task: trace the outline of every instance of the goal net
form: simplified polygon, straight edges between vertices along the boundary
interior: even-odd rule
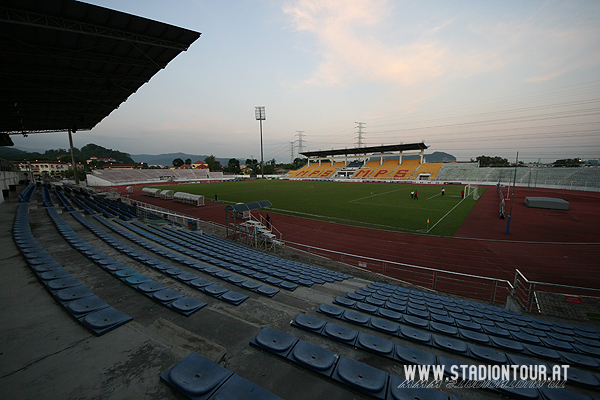
[[[465,199],[466,198],[472,195],[474,200],[478,200],[480,196],[480,191],[478,186],[469,184],[467,186],[466,184],[464,191],[465,195]]]

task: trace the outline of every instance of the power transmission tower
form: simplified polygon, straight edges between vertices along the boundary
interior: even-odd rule
[[[358,129],[357,134],[357,148],[364,147],[363,139],[363,135],[365,132],[363,131],[364,125],[367,123],[361,122],[354,122],[357,124],[356,128]]]
[[[304,149],[304,143],[303,139],[304,135],[304,131],[297,131],[296,137],[297,135],[298,137],[298,154],[300,154]]]
[[[291,142],[290,143],[291,147],[290,151],[291,149],[291,162],[293,165],[294,159],[294,144],[295,142],[293,141]]]

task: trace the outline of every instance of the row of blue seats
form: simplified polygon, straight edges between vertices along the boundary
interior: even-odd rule
[[[199,245],[196,240],[185,239],[186,232],[175,230],[168,232],[169,228],[161,229],[154,227],[146,227],[146,229],[164,238],[180,245],[201,253],[208,257],[215,258],[227,263],[233,263],[243,267],[252,269],[264,274],[270,275],[276,278],[295,283],[309,287],[316,283],[323,284],[327,281],[321,277],[317,277],[303,273],[303,271],[281,266],[280,263],[272,263],[261,259],[255,258],[242,252],[237,253],[226,250],[222,250],[209,245]],[[332,282],[336,280],[332,278],[328,281]],[[132,223],[137,226],[137,222]],[[342,278],[337,279],[342,281]]]
[[[149,250],[164,257],[186,265],[197,270],[219,278],[240,287],[268,297],[272,297],[279,293],[278,289],[252,281],[199,261],[199,254],[187,249],[161,239],[119,220],[115,220],[118,224],[129,229],[138,235],[153,241],[179,253],[185,254],[188,257],[185,257],[160,247],[156,246],[149,242],[118,227],[104,219],[95,218],[100,222],[115,232]],[[291,291],[298,287],[294,284],[284,285],[284,282],[272,282],[257,275],[254,271],[230,268],[231,271],[261,280],[267,283],[277,284],[281,287]],[[206,280],[200,279],[203,283],[210,282]]]
[[[18,196],[18,201],[21,203],[28,203],[30,202],[34,192],[36,186],[30,183],[27,187],[22,190]]]
[[[298,287],[298,283],[294,283],[269,275],[264,269],[252,268],[246,268],[211,256],[201,252],[195,251],[192,245],[182,246],[176,243],[186,243],[172,238],[167,235],[159,231],[151,230],[143,230],[138,228],[143,225],[135,222],[131,225],[117,221],[117,222],[138,234],[143,236],[148,239],[170,248],[195,259],[212,264],[230,271],[244,275],[279,287],[286,290],[293,291]],[[219,273],[219,268],[213,267],[204,271],[212,274]]]
[[[281,399],[259,386],[241,377],[209,359],[204,357],[197,353],[192,353],[160,375],[160,379],[175,390],[192,400],[281,400]]]
[[[295,271],[301,274],[329,282],[342,281],[353,277],[350,275],[326,269],[295,261],[284,259],[275,255],[264,253],[255,249],[251,249],[215,236],[206,234],[200,234],[195,232],[188,233],[196,238],[211,244],[215,248],[219,248],[232,254],[238,254],[243,257],[268,265],[276,266],[287,269],[289,271]],[[324,282],[315,281],[315,283],[321,284]]]
[[[429,319],[435,319],[439,322],[453,324],[453,320],[460,321],[467,326],[471,324],[495,327],[513,332],[521,332],[525,335],[535,335],[535,331],[544,331],[543,338],[548,331],[555,339],[572,342],[576,340],[583,344],[600,348],[600,331],[596,329],[525,317],[513,312],[495,307],[472,302],[462,301],[469,304],[457,305],[456,301],[450,302],[445,297],[429,294],[421,301],[396,293],[386,297],[380,294],[380,290],[368,296],[362,295],[368,287],[353,292],[345,296],[351,300],[363,302],[380,307],[384,306],[395,311],[404,312],[417,317]],[[442,303],[439,298],[444,299]],[[571,339],[574,335],[576,339]]]
[[[544,363],[525,357],[504,352],[470,343],[397,325],[384,320],[369,317],[347,309],[338,319],[356,324],[391,335],[411,340],[423,345],[451,352],[493,365],[544,365],[548,371],[552,371],[553,365]],[[398,344],[386,339],[354,330],[341,325],[330,323],[315,317],[300,314],[292,321],[292,325],[324,336],[349,345],[373,352],[382,356],[411,364],[430,365],[436,356],[430,353]],[[600,376],[570,367],[564,378],[568,383],[596,389],[600,386]],[[564,358],[567,363],[586,367],[589,365],[580,365],[581,358],[572,359]]]
[[[136,214],[137,212],[136,207],[129,205],[117,200],[97,197],[93,197],[100,202],[105,206],[112,210],[117,214],[118,214],[121,219],[126,220],[130,220],[136,218]]]
[[[471,340],[459,330],[455,335],[442,330],[433,330],[433,333],[383,320],[350,310],[344,310],[328,304],[322,304],[317,311],[326,315],[359,325],[371,328],[394,336],[398,336],[418,343],[436,347],[463,355],[468,354],[470,344],[466,343],[460,339]],[[522,344],[506,339],[488,336],[486,341],[476,341],[476,343],[481,344],[504,351],[512,352],[529,356],[547,359],[553,362],[559,362],[573,364],[583,368],[598,369],[600,364],[598,359],[586,355],[550,349],[530,344]],[[584,371],[572,371],[572,375],[569,379],[578,384],[593,387],[600,387],[600,377]],[[440,334],[447,335],[452,337],[441,336]]]
[[[83,210],[86,215],[92,215],[96,214],[96,212],[88,207],[86,204],[76,197],[76,196],[65,189],[68,198],[76,204],[79,209]]]
[[[65,196],[60,190],[55,190],[54,192],[65,209],[65,210],[71,212],[76,210],[73,206]]]
[[[299,366],[334,380],[350,389],[384,400],[428,399],[439,400],[457,400],[457,398],[432,388],[427,388],[417,384],[412,387],[403,387],[404,379],[368,365],[340,355],[316,345],[303,341],[280,331],[265,326],[250,342],[251,345],[275,355],[282,357]]]
[[[55,209],[49,207],[47,211],[62,236],[76,249],[95,263],[111,274],[130,286],[152,299],[172,310],[183,315],[188,316],[199,310],[207,304],[184,295],[175,290],[168,288],[120,262],[112,257],[97,249],[85,241],[68,225]],[[78,213],[72,213],[73,217]]]
[[[24,203],[19,205],[13,228],[13,237],[20,251],[44,286],[67,311],[72,316],[98,336],[110,331],[133,319],[132,318],[111,306],[94,294],[69,273],[66,269],[57,262],[44,247],[39,244],[31,232],[29,221],[29,204]]]
[[[592,353],[600,352],[600,340],[590,338],[596,336],[592,333],[583,331],[580,334],[588,337],[577,336],[572,332],[568,335],[563,334],[562,329],[538,323],[528,323],[520,319],[515,318],[501,322],[496,322],[492,320],[464,314],[449,312],[432,308],[426,311],[398,304],[390,301],[380,304],[372,302],[365,303],[345,297],[336,297],[333,303],[348,307],[358,309],[365,312],[374,313],[381,308],[387,310],[386,318],[417,326],[425,327],[429,326],[433,329],[456,332],[458,328],[470,331],[474,341],[479,335],[483,334],[551,348],[560,350],[584,352],[577,347],[583,349],[592,348]],[[561,333],[556,333],[557,329],[561,329]],[[487,340],[482,336],[482,340]]]
[[[54,207],[54,204],[50,195],[50,192],[48,188],[47,187],[43,187],[42,190],[42,202],[44,207]]]
[[[469,301],[421,291],[383,283],[375,282],[355,291],[354,295],[360,297],[360,296],[369,297],[382,300],[397,299],[408,301],[414,304],[422,305],[430,305],[435,308],[440,309],[446,309],[455,312],[478,312],[497,315],[507,318],[521,316],[517,312],[496,306]]]
[[[234,305],[238,305],[248,299],[248,296],[228,289],[181,269],[161,261],[143,252],[136,250],[116,239],[95,225],[86,220],[82,215],[74,214],[75,218],[100,238],[112,247],[119,251],[156,270],[164,273],[184,283],[216,298]],[[94,218],[99,222],[132,241],[149,250],[169,259],[185,264],[197,270],[202,271],[210,266],[208,266],[178,255],[147,242],[133,235],[114,225],[102,217],[96,215]],[[275,289],[256,284],[256,288],[257,293],[271,297],[279,291]],[[240,282],[245,280],[242,278]]]

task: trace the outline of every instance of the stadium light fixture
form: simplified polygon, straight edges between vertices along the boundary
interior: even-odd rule
[[[255,116],[256,120],[259,120],[260,125],[260,129],[261,151],[261,171],[262,177],[264,180],[264,169],[263,148],[263,143],[262,124],[262,120],[266,120],[265,107],[266,106],[256,106],[255,109]]]

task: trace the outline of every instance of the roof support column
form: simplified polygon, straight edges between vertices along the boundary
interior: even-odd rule
[[[77,172],[76,160],[75,160],[73,143],[72,134],[72,129],[68,129],[68,135],[69,139],[70,147],[71,158],[74,175],[75,183],[77,185],[79,185],[79,180]]]

